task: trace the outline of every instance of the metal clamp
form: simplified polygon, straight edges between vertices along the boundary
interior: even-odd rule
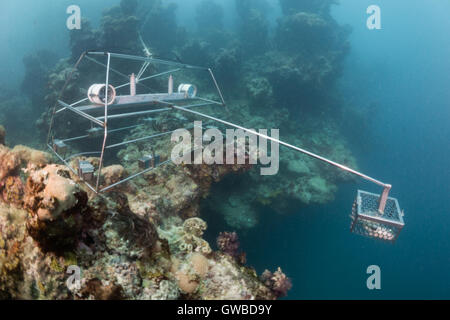
[[[380,197],[378,210],[380,214],[384,214],[384,212],[386,204],[390,190],[392,186],[390,184],[386,184]]]

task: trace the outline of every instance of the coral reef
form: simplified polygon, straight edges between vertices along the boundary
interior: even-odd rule
[[[14,299],[252,299],[275,299],[275,294],[261,282],[253,270],[218,252],[214,252],[207,241],[202,238],[207,226],[206,222],[197,217],[191,217],[183,220],[178,214],[182,208],[194,207],[193,212],[197,209],[200,197],[196,195],[183,195],[185,184],[174,183],[171,191],[181,198],[164,204],[155,202],[155,196],[160,197],[162,188],[157,192],[135,194],[136,185],[98,195],[92,193],[64,166],[52,164],[48,155],[40,151],[21,146],[11,149],[0,145],[0,190],[3,195],[0,202],[0,297]],[[105,179],[116,179],[125,169],[118,165],[105,167]],[[191,176],[184,176],[184,180],[192,179],[190,183],[204,179],[205,171],[184,169],[178,175],[187,170]],[[78,283],[71,283],[67,271],[80,267],[81,275]],[[207,186],[197,186],[192,193],[206,192]],[[167,178],[168,172],[158,172]],[[150,180],[157,181],[158,177],[154,176]]]

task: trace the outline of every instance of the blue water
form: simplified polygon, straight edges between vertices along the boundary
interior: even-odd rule
[[[369,146],[354,149],[361,169],[394,185],[390,195],[398,198],[400,205],[405,211],[406,225],[395,245],[376,242],[349,233],[349,212],[357,188],[378,192],[376,187],[362,183],[341,186],[335,201],[325,206],[302,208],[300,214],[283,217],[266,213],[259,228],[244,236],[243,243],[247,249],[249,262],[260,269],[281,266],[286,273],[292,277],[294,286],[288,298],[315,299],[435,299],[450,298],[450,92],[450,18],[450,3],[445,1],[385,1],[345,0],[333,11],[336,19],[353,27],[351,39],[352,50],[341,82],[343,94],[362,105],[370,101],[377,101],[377,113],[368,129],[373,135]],[[365,8],[376,3],[382,8],[382,30],[368,31],[365,22]],[[381,290],[368,290],[366,286],[366,268],[373,263],[381,267]],[[357,132],[353,139],[359,140]]]

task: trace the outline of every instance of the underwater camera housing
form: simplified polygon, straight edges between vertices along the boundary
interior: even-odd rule
[[[395,242],[404,225],[403,216],[403,212],[400,208],[397,199],[388,197],[386,199],[384,210],[380,213],[379,206],[381,200],[382,202],[382,196],[364,191],[358,189],[357,196],[352,206],[351,223],[351,232],[365,236],[370,238],[374,238],[390,242]]]
[[[77,170],[78,176],[82,179],[87,182],[92,182],[94,178],[94,171],[95,171],[94,167],[90,162],[81,160],[78,160],[78,166]]]
[[[138,164],[140,169],[156,168],[160,163],[160,156],[158,155],[152,154],[150,155],[146,155],[138,160]]]
[[[94,84],[89,87],[87,95],[89,100],[92,104],[103,105],[105,104],[106,89],[105,91],[106,85],[104,84]],[[107,97],[108,95],[108,100],[107,104],[109,105],[113,103],[115,99],[116,95],[116,91],[115,89],[112,85],[108,85],[108,90]]]
[[[182,93],[184,94],[186,98],[193,98],[195,97],[197,93],[197,89],[195,85],[189,84],[180,84],[178,88],[178,93]]]

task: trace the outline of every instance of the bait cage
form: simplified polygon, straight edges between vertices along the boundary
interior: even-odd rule
[[[403,211],[401,210],[397,199],[389,197],[386,200],[386,204],[383,212],[381,213],[378,209],[380,199],[379,195],[360,190],[358,190],[356,198],[352,208],[351,221],[351,231],[357,234],[390,242],[395,242],[404,225],[403,216]]]

